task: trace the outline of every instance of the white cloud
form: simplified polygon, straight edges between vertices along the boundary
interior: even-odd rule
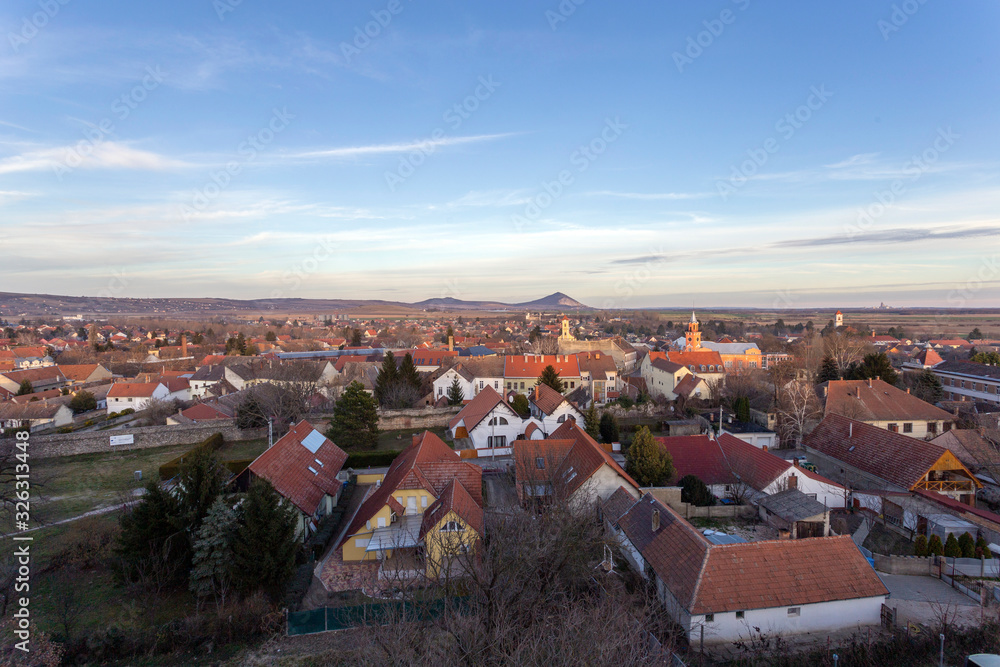
[[[76,145],[42,149],[26,152],[22,154],[0,159],[0,174],[34,171],[53,170],[63,168],[149,170],[157,171],[191,166],[186,163],[152,152],[133,148],[123,143],[108,141],[94,143],[83,141]]]
[[[679,200],[698,199],[716,196],[715,193],[677,193],[673,192],[659,193],[639,193],[608,191],[604,190],[585,193],[589,196],[600,196],[639,200],[657,201],[660,200]]]
[[[365,155],[382,154],[393,154],[417,151],[428,153],[442,147],[489,141],[512,136],[518,133],[501,133],[495,134],[477,135],[418,140],[404,143],[377,144],[343,147],[310,151],[291,155],[292,158],[351,158]]]

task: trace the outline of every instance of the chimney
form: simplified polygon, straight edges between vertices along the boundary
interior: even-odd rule
[[[828,385],[824,385],[823,390],[823,396],[826,397],[828,396]]]
[[[910,394],[910,388],[907,388],[906,391],[907,394]]]
[[[658,509],[654,509],[652,512],[652,519],[651,528],[653,532],[657,531],[660,526],[660,513]]]
[[[872,378],[868,378],[867,381],[868,387],[871,388],[872,388]]]
[[[852,438],[853,434],[853,422],[850,422],[849,425],[849,433],[848,437],[849,439]]]
[[[181,357],[187,357],[187,346],[186,335],[182,334],[180,338],[181,352]]]

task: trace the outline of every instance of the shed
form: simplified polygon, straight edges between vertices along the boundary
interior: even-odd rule
[[[758,502],[761,519],[773,526],[792,539],[811,537],[825,537],[830,535],[829,520],[829,509],[820,502],[796,489],[789,489],[778,493],[761,498]]]

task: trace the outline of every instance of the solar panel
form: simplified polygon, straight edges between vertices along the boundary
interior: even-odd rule
[[[315,454],[321,446],[325,440],[325,436],[314,429],[300,442],[312,453]]]

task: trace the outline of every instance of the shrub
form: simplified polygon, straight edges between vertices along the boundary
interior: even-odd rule
[[[928,555],[939,556],[943,554],[944,548],[939,536],[935,535],[930,536],[928,543]]]
[[[975,558],[976,547],[975,546],[975,541],[969,532],[965,532],[958,538],[958,542],[961,552],[961,557],[966,558]]]
[[[623,408],[627,410],[633,408],[634,403],[630,397],[626,396],[621,396],[617,401],[619,405]]]
[[[944,544],[943,551],[944,556],[950,558],[957,558],[962,556],[962,550],[957,539],[955,537],[953,533],[948,535],[948,536]]]
[[[975,540],[975,549],[976,557],[979,557],[989,559],[994,557],[984,537],[981,535]]]
[[[689,474],[680,479],[678,483],[682,488],[682,501],[693,504],[696,506],[710,506],[715,504],[716,500],[706,484],[697,476]]]
[[[91,426],[95,424],[95,421],[91,419],[86,421],[85,421],[84,425],[87,426]]]
[[[914,550],[915,555],[921,557],[925,557],[929,555],[928,548],[928,542],[926,536],[922,535],[918,535],[915,541]]]
[[[359,468],[389,466],[400,452],[395,450],[380,450],[376,451],[368,451],[350,452],[343,468]]]

